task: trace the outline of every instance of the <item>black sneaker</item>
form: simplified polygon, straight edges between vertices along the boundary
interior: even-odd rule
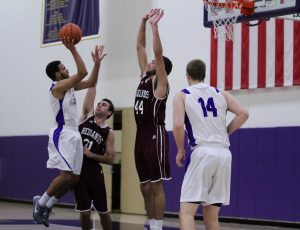
[[[45,227],[49,227],[49,221],[48,223],[49,219],[49,216],[53,214],[52,209],[53,208],[44,207],[43,206],[44,210],[42,218],[42,222]]]
[[[42,224],[43,209],[38,203],[39,198],[40,200],[40,196],[35,196],[33,199],[33,219],[35,223]]]

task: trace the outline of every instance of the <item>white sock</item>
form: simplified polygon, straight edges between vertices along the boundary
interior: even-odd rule
[[[54,205],[55,204],[57,203],[58,199],[56,197],[52,196],[48,201],[46,205],[48,208],[52,208]]]
[[[155,224],[154,226],[156,227],[154,229],[158,230],[162,230],[163,222],[163,220],[155,220],[157,219],[154,220]]]
[[[161,220],[151,219],[150,221],[149,219],[150,226],[150,230],[162,230],[163,220]]]
[[[155,225],[155,219],[149,219],[149,224],[151,230]]]
[[[49,200],[50,198],[46,192],[45,192],[38,201],[38,204],[41,206],[46,206],[46,204]]]

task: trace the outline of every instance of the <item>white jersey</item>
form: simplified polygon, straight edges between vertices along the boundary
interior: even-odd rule
[[[58,126],[65,125],[67,126],[78,127],[79,123],[79,119],[78,114],[76,100],[74,87],[70,89],[65,92],[64,98],[60,99],[60,100],[54,97],[51,91],[52,87],[58,82],[54,82],[50,88],[49,92],[51,108],[54,115],[54,121],[57,127]]]
[[[229,140],[227,132],[226,119],[227,105],[227,101],[219,90],[208,85],[204,83],[199,83],[188,87],[182,91],[186,95],[185,108],[185,127],[189,141],[189,145],[193,148],[192,149],[199,145],[207,143],[219,144],[225,147],[229,147]]]

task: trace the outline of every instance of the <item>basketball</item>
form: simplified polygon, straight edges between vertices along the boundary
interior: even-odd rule
[[[76,44],[80,42],[82,36],[82,32],[80,27],[77,25],[73,23],[67,23],[60,29],[59,34],[61,40],[65,37],[69,37],[71,40],[74,39],[74,44]]]

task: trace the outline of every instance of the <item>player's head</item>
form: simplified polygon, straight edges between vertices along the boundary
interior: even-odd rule
[[[152,60],[152,62],[148,64],[148,71],[146,72],[147,76],[151,76],[156,74],[156,65],[155,60],[156,59]],[[171,60],[168,58],[164,56],[163,57],[164,64],[165,66],[165,70],[168,76],[170,74],[172,70],[172,65],[173,67]]]
[[[111,116],[114,112],[114,106],[111,100],[104,98],[97,104],[95,111],[95,115],[98,116],[105,117],[105,119],[107,119],[111,117]]]
[[[61,62],[62,61],[53,61],[49,63],[46,68],[46,73],[51,80],[54,81],[60,81],[58,80],[69,78],[69,72]]]
[[[193,80],[199,81],[203,81],[205,77],[206,73],[206,66],[204,62],[202,60],[198,59],[193,59],[195,60],[192,60],[187,64],[186,71],[187,76],[191,78]]]

